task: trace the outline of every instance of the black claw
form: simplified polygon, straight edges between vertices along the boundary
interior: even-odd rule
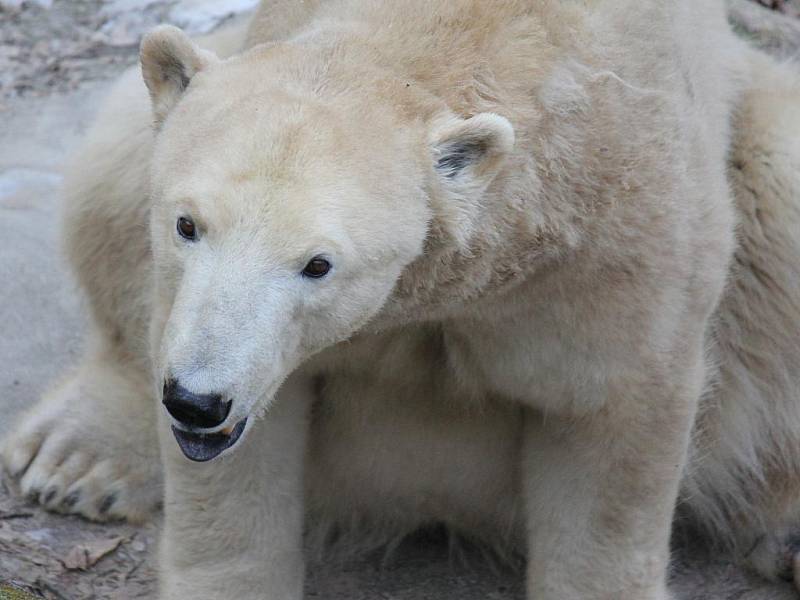
[[[76,505],[80,497],[80,492],[76,490],[67,495],[62,501],[62,506],[65,508],[70,509]]]
[[[111,493],[104,498],[99,505],[98,510],[99,514],[104,514],[108,512],[115,502],[117,498],[116,493]]]
[[[43,504],[48,504],[52,501],[55,496],[57,492],[57,488],[51,488],[45,495],[43,500]]]

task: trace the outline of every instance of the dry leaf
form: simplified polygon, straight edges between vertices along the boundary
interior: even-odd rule
[[[103,557],[117,549],[118,546],[128,538],[118,536],[113,538],[102,540],[96,540],[79,543],[72,548],[67,555],[64,561],[64,566],[70,570],[86,570],[95,564]]]

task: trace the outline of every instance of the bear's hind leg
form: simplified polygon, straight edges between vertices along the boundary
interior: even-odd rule
[[[752,52],[746,87],[735,112],[730,178],[739,216],[739,242],[729,283],[715,319],[715,350],[719,371],[696,428],[693,465],[684,478],[682,504],[711,535],[733,549],[740,559],[770,580],[793,578],[800,590],[800,456],[800,198],[800,80],[795,65],[778,65],[766,56]]]

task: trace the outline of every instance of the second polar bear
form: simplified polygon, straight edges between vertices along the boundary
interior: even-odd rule
[[[97,125],[70,185],[67,225],[70,256],[90,300],[95,327],[87,361],[29,415],[3,452],[8,469],[47,506],[90,516],[141,518],[159,499],[158,435],[164,460],[166,520],[161,549],[163,597],[300,598],[303,578],[303,519],[322,527],[347,524],[393,536],[434,520],[493,542],[526,548],[529,598],[534,599],[664,600],[671,519],[682,483],[686,508],[707,528],[750,553],[753,564],[773,577],[792,565],[784,543],[798,522],[798,385],[797,226],[798,155],[789,132],[798,131],[796,78],[738,43],[727,29],[722,2],[511,2],[498,6],[467,0],[402,3],[341,1],[264,3],[250,30],[246,51],[222,61],[172,28],[159,29],[143,41],[142,64],[153,113],[138,89],[124,85]]]

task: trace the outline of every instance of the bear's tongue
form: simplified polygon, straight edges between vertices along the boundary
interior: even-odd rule
[[[185,431],[172,426],[173,433],[181,450],[188,459],[197,462],[205,462],[213,459],[221,453],[235,444],[243,432],[247,422],[246,418],[236,424],[229,435],[222,433],[203,434]]]

